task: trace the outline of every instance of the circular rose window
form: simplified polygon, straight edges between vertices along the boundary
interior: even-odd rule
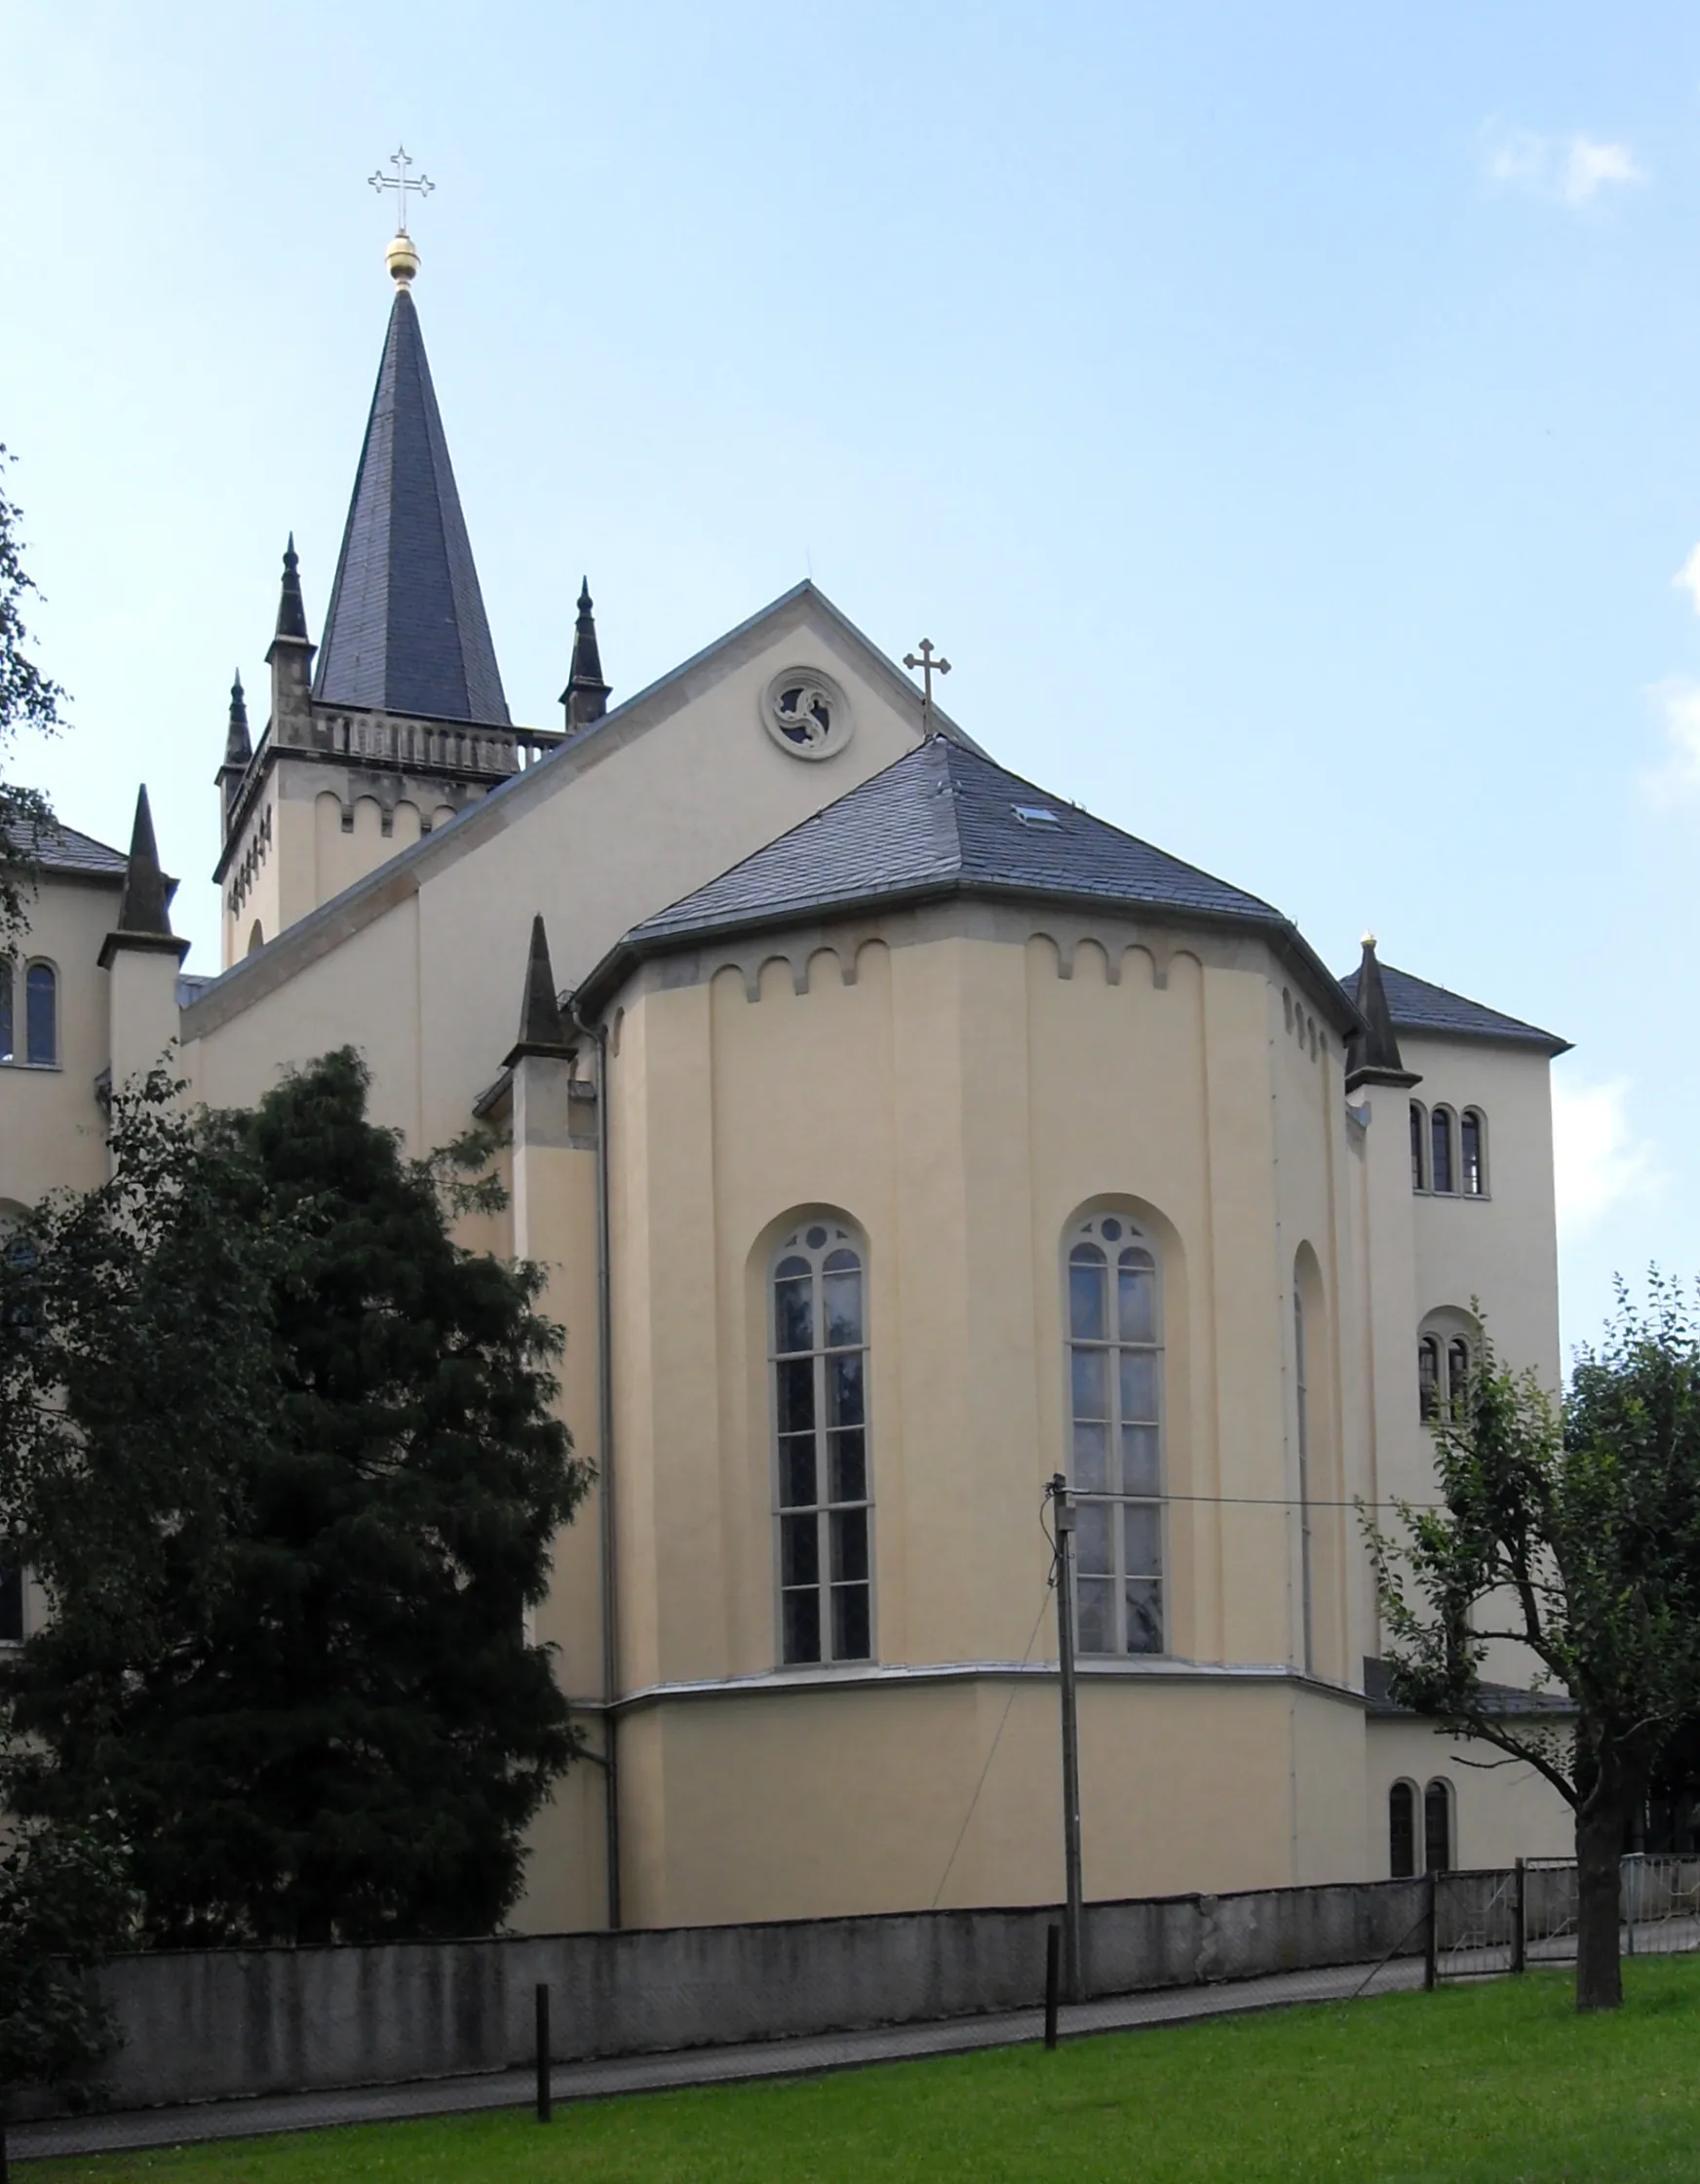
[[[775,743],[794,757],[810,760],[830,759],[851,739],[852,722],[847,701],[835,682],[816,670],[798,667],[784,671],[769,682],[762,704],[763,723]]]

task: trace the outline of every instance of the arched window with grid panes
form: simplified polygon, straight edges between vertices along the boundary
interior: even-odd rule
[[[1163,1346],[1160,1266],[1152,1243],[1127,1216],[1111,1212],[1084,1219],[1069,1234],[1066,1266],[1071,1439],[1070,1481],[1076,1498],[1075,1575],[1078,1649],[1096,1655],[1156,1655],[1165,1652],[1164,1565]]]
[[[770,1288],[770,1372],[773,1384],[780,1653],[786,1664],[867,1660],[872,1658],[871,1544],[872,1500],[868,1429],[866,1251],[862,1239],[841,1221],[822,1215],[788,1230],[774,1256]]]

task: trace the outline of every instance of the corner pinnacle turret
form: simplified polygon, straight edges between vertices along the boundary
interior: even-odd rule
[[[588,577],[582,579],[568,680],[559,701],[566,710],[566,729],[569,734],[604,717],[610,685],[603,680]]]

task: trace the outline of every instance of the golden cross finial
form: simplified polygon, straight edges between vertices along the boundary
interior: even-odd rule
[[[400,145],[387,163],[396,171],[389,176],[379,172],[368,177],[369,185],[380,191],[393,189],[396,194],[398,234],[406,234],[406,193],[412,191],[422,197],[433,192],[435,185],[423,172],[418,178],[411,178],[406,171],[415,163]]]
[[[923,731],[929,735],[932,731],[933,700],[933,678],[936,672],[940,677],[950,672],[950,662],[942,656],[935,658],[932,641],[924,638],[919,644],[919,655],[912,652],[906,655],[903,663],[910,672],[918,669],[922,672],[924,684],[923,705]]]

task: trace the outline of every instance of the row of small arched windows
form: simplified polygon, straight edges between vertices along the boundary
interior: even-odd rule
[[[1415,1783],[1405,1779],[1392,1784],[1388,1798],[1390,1874],[1395,1879],[1411,1878],[1422,1872],[1447,1872],[1455,1865],[1455,1814],[1452,1787],[1447,1779],[1436,1776],[1419,1792]],[[1418,1814],[1422,1818],[1420,1839],[1418,1832]]]
[[[1468,1108],[1458,1114],[1443,1104],[1428,1112],[1420,1102],[1411,1101],[1410,1111],[1412,1191],[1482,1197],[1488,1193],[1486,1118],[1479,1108]]]
[[[41,960],[20,964],[9,957],[0,957],[0,1065],[56,1066],[58,1059],[58,975],[52,965]]]

